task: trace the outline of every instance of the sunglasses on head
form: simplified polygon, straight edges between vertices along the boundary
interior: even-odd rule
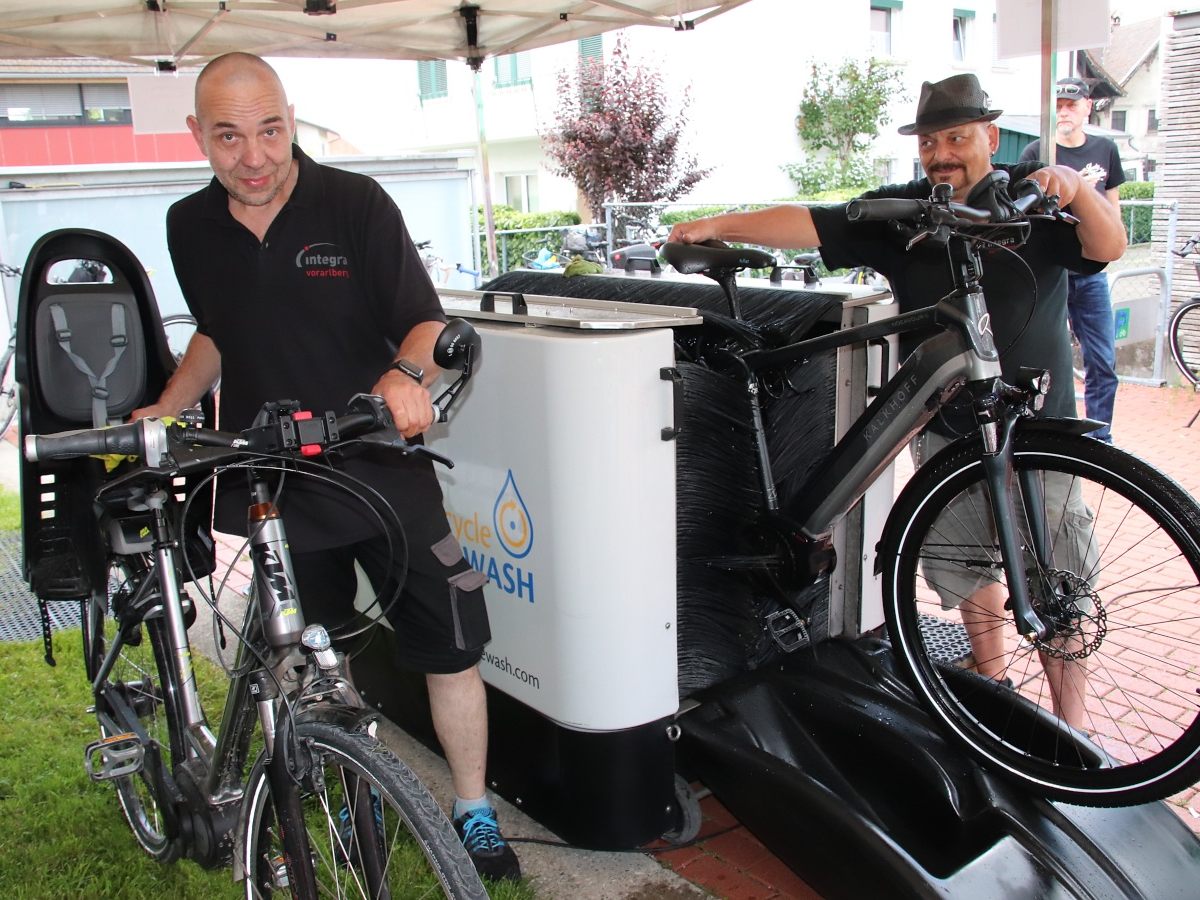
[[[1084,88],[1078,85],[1072,84],[1064,84],[1062,85],[1058,85],[1057,92],[1059,96],[1067,95],[1068,96],[1078,96],[1084,93]]]

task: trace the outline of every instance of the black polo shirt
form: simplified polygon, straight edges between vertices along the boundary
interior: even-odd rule
[[[982,279],[996,344],[1001,353],[1001,369],[1009,381],[1021,366],[1050,369],[1051,387],[1042,415],[1076,417],[1066,305],[1068,271],[1089,275],[1102,270],[1106,264],[1085,259],[1074,227],[1058,222],[1034,221],[1028,241],[1014,252],[986,247],[982,255]],[[883,222],[848,223],[844,205],[812,208],[813,221],[821,241],[820,250],[825,264],[831,268],[867,265],[886,276],[902,312],[933,304],[954,289],[946,249],[920,244],[906,252],[905,239]],[[961,394],[930,427],[949,436],[970,432],[974,426],[966,396]],[[932,188],[928,177],[900,185],[887,185],[862,195],[863,199],[886,198],[929,199]],[[1008,171],[1014,183],[1043,165],[1035,163],[995,167]],[[906,336],[901,345],[906,355],[921,337]]]
[[[230,215],[227,192],[215,177],[207,187],[175,203],[167,213],[167,242],[179,285],[201,333],[211,338],[222,355],[220,426],[231,431],[249,426],[265,401],[292,399],[317,415],[326,411],[343,412],[352,394],[370,391],[411,328],[420,322],[446,320],[437,297],[396,205],[374,179],[315,163],[293,146],[299,173],[295,189],[261,241]],[[281,502],[293,548],[301,551],[341,545],[378,533],[378,526],[339,491],[307,489],[302,497],[293,478]],[[345,469],[384,493],[403,512],[406,498],[442,499],[429,464],[391,454],[379,460],[356,450],[344,461]],[[235,498],[218,497],[217,528],[236,533],[244,527],[246,499],[240,489]]]

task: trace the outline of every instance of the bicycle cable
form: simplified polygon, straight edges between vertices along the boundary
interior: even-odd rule
[[[998,356],[1002,356],[1008,352],[1022,336],[1030,324],[1039,299],[1039,294],[1036,276],[1028,262],[1012,247],[981,236],[966,234],[960,234],[964,239],[974,243],[984,244],[1007,253],[1020,263],[1031,285],[1031,292],[1028,312],[1023,323],[1004,348],[997,348]],[[952,435],[957,438],[965,436],[972,432],[961,432],[947,418],[947,410],[952,409],[952,401],[941,406],[938,411],[938,418],[947,434]],[[954,408],[960,410],[960,406]]]

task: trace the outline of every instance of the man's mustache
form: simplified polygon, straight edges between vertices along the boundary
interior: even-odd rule
[[[948,172],[960,169],[964,169],[963,165],[951,163],[940,163],[932,166],[928,169],[928,173],[933,173]]]

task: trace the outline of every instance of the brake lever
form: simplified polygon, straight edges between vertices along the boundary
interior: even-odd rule
[[[435,462],[450,468],[454,467],[453,461],[421,444],[413,444],[409,442],[394,428],[387,428],[382,430],[369,433],[357,439],[364,444],[376,446],[399,452],[404,455],[421,455],[426,456]]]

